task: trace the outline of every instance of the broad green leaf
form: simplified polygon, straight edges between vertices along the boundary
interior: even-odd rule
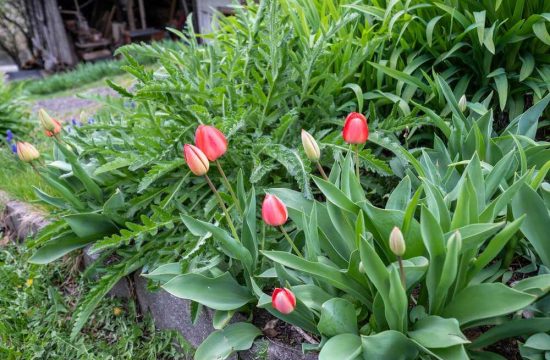
[[[427,316],[416,323],[413,330],[408,332],[409,337],[410,337],[422,345],[427,348],[444,348],[456,345],[470,343],[461,331],[457,320],[451,318],[447,319],[437,316]]]
[[[512,211],[515,218],[518,219],[525,213],[526,217],[522,224],[520,229],[527,239],[531,244],[542,261],[546,266],[550,266],[550,241],[548,241],[548,227],[550,223],[550,215],[541,197],[527,184],[523,184],[512,200]]]
[[[366,360],[381,359],[404,360],[412,360],[417,358],[418,350],[415,344],[403,334],[399,332],[391,330],[387,330],[371,336],[361,336],[363,351],[363,359]]]
[[[320,312],[324,303],[332,298],[332,296],[324,290],[316,285],[307,284],[305,285],[297,285],[292,287],[292,290],[297,298],[302,302],[308,307]]]
[[[153,271],[147,274],[140,274],[142,276],[155,281],[160,281],[161,283],[165,283],[169,281],[178,275],[182,275],[182,266],[178,261],[173,263],[163,264],[157,268]]]
[[[550,102],[550,93],[544,97],[544,98],[540,100],[530,108],[522,114],[512,120],[506,128],[504,133],[509,132],[513,134],[524,135],[534,140],[537,131],[538,125],[538,121],[540,117]]]
[[[480,349],[486,347],[503,339],[512,338],[518,336],[525,336],[540,332],[546,332],[550,331],[550,317],[546,317],[544,318],[515,319],[496,326],[483,333],[471,344],[471,348],[476,349]]]
[[[484,39],[485,24],[486,12],[484,9],[483,11],[477,12],[473,12],[473,13],[475,20],[476,28],[480,45],[483,45]]]
[[[39,249],[35,251],[33,255],[29,260],[30,263],[37,264],[47,264],[65,255],[74,250],[82,248],[96,239],[92,238],[80,238],[71,233],[67,234],[63,234],[53,238],[45,243]]]
[[[475,321],[508,314],[521,309],[532,303],[537,297],[512,289],[501,283],[484,283],[467,287],[457,294],[445,308],[441,316],[452,318],[451,317],[457,318],[461,326]]]
[[[245,305],[253,299],[247,288],[239,285],[231,275],[227,272],[217,277],[210,278],[200,274],[192,273],[183,274],[175,277],[161,287],[174,296],[195,301],[216,310],[235,310]]]
[[[82,213],[80,214],[74,214],[65,216],[64,219],[76,235],[80,238],[92,238],[99,239],[105,236],[112,234],[117,231],[116,225],[107,217],[103,215],[95,213]]]
[[[347,292],[354,296],[369,307],[370,307],[371,301],[367,296],[368,290],[352,278],[351,278],[344,272],[322,263],[308,261],[304,259],[287,252],[275,251],[264,251],[263,254],[268,258],[284,266],[288,267],[307,273],[316,277],[321,280],[329,283],[335,287]]]
[[[352,303],[342,298],[333,298],[323,303],[318,325],[319,332],[324,335],[330,337],[345,333],[358,334],[356,310]]]
[[[534,276],[521,280],[514,284],[512,284],[513,288],[519,291],[525,292],[530,294],[535,295],[540,298],[550,292],[550,274],[543,274]]]
[[[391,209],[396,210],[405,211],[408,204],[410,200],[411,194],[411,182],[409,176],[405,176],[400,182],[390,195],[385,207],[387,209]]]
[[[207,360],[220,359],[220,360],[228,358],[233,352],[247,350],[252,346],[254,339],[262,334],[258,328],[249,323],[235,323],[228,326],[222,330],[218,330],[211,333],[197,349],[194,358],[196,360]]]
[[[546,27],[546,21],[542,20],[532,25],[534,26],[532,28],[535,34],[539,40],[540,40],[545,44],[549,46],[550,46],[550,35],[547,30]]]
[[[535,67],[535,62],[533,56],[530,52],[529,52],[524,55],[524,56],[520,58],[522,62],[522,66],[520,70],[519,81],[523,81],[531,75]]]
[[[354,214],[358,212],[359,208],[355,203],[346,196],[344,192],[343,192],[330,182],[317,177],[313,176],[313,178],[316,184],[326,197],[328,201],[329,201],[336,205],[340,208]]]
[[[319,360],[332,360],[336,359],[341,360],[357,360],[362,352],[362,346],[361,337],[355,334],[340,334],[329,339],[319,353]]]

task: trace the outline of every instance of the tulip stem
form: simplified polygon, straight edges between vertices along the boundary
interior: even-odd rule
[[[360,181],[360,173],[359,168],[360,170],[359,163],[359,144],[356,144],[355,147],[355,169],[356,175],[359,181]]]
[[[279,227],[281,231],[284,235],[286,239],[294,250],[298,256],[303,258],[303,256],[296,246],[294,242],[290,237],[282,225]]]
[[[222,176],[223,181],[225,186],[226,186],[230,193],[237,208],[237,209],[242,216],[243,212],[241,208],[240,203],[233,189],[233,188],[227,178],[225,173],[218,160],[216,160],[215,163],[218,169],[218,170]]]
[[[401,256],[397,256],[397,260],[398,260],[400,276],[402,285],[405,292],[406,292],[407,288],[406,287],[406,281],[404,269],[402,258]]]
[[[319,162],[318,160],[316,163],[316,165],[319,171],[324,179],[324,180],[328,181],[328,178],[320,163]]]
[[[228,224],[235,239],[239,242],[240,242],[240,240],[238,234],[231,218],[222,198],[214,185],[208,176],[205,174],[204,176],[208,184],[215,195],[223,211],[226,218]]]

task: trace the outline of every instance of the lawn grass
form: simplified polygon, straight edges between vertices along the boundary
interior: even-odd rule
[[[0,162],[2,165],[0,172],[0,189],[8,193],[11,198],[28,202],[34,202],[38,200],[33,187],[37,187],[46,191],[51,190],[38,174],[33,170],[31,166],[20,161],[17,157],[17,155],[12,153],[10,149],[0,148]],[[51,152],[51,142],[43,142],[35,144],[41,153]]]
[[[71,314],[80,297],[88,290],[89,281],[81,278],[78,269],[76,256],[45,266],[32,265],[27,262],[30,252],[24,245],[16,246],[3,239],[0,243],[0,311],[0,359],[10,360],[53,359],[151,359],[181,359],[190,358],[191,348],[180,335],[174,332],[161,332],[156,330],[148,317],[144,318],[139,314],[133,301],[105,298],[94,313],[87,326],[75,340],[69,338],[72,322]]]

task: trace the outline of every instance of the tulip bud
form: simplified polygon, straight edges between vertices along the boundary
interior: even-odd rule
[[[203,125],[199,125],[196,131],[195,138],[195,144],[206,156],[210,161],[215,161],[225,153],[227,149],[227,140],[222,132],[212,126]]]
[[[359,272],[364,274],[365,272],[365,268],[362,261],[360,261],[358,267]]]
[[[406,247],[402,232],[401,231],[396,225],[391,232],[390,235],[389,243],[391,251],[397,256],[401,257],[402,256],[403,256],[406,250]]]
[[[365,143],[368,139],[369,131],[366,117],[360,113],[352,112],[346,117],[344,126],[342,134],[345,142],[352,144],[361,144]]]
[[[467,108],[467,100],[465,95],[461,95],[463,96],[459,99],[458,105],[459,109],[461,112],[465,112]]]
[[[289,289],[283,288],[275,288],[272,297],[272,306],[278,311],[283,314],[288,314],[294,311],[296,307],[296,300],[295,296]]]
[[[207,158],[205,154],[198,148],[194,146],[189,144],[184,144],[184,154],[185,160],[187,164],[190,169],[195,175],[200,176],[204,175],[208,172],[209,168],[209,163]]]
[[[262,206],[262,217],[264,222],[269,225],[274,226],[279,226],[285,224],[288,218],[288,214],[287,209],[284,203],[277,197],[275,195],[267,194],[264,199]]]
[[[30,162],[39,158],[40,154],[38,150],[31,144],[27,142],[17,142],[16,149],[17,147],[17,154],[20,160],[24,162]]]
[[[311,134],[306,131],[302,129],[301,136],[302,143],[305,153],[309,160],[316,162],[319,161],[320,157],[320,150],[318,145],[316,141]]]
[[[51,117],[44,109],[40,109],[39,112],[39,117],[41,124],[45,131],[45,134],[49,137],[51,137],[60,133],[62,128],[61,124],[56,120]]]

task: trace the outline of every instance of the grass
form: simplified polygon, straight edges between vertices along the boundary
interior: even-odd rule
[[[23,246],[16,246],[4,240],[0,246],[0,316],[0,358],[7,360],[56,359],[182,359],[189,358],[191,352],[190,347],[180,335],[174,332],[162,332],[155,330],[150,318],[142,318],[136,309],[134,302],[114,299],[104,299],[94,313],[87,326],[77,339],[71,340],[69,336],[72,323],[71,314],[75,304],[88,288],[88,282],[78,274],[76,258],[67,259],[48,266],[40,266],[32,265],[27,262],[30,252]]]
[[[33,186],[37,187],[44,190],[49,188],[40,177],[32,169],[30,165],[20,162],[16,155],[12,153],[10,149],[0,148],[0,162],[2,165],[2,169],[0,172],[0,189],[8,193],[12,198],[28,202],[33,202],[38,199],[34,191]],[[51,144],[45,143],[35,144],[41,152],[51,151]]]

